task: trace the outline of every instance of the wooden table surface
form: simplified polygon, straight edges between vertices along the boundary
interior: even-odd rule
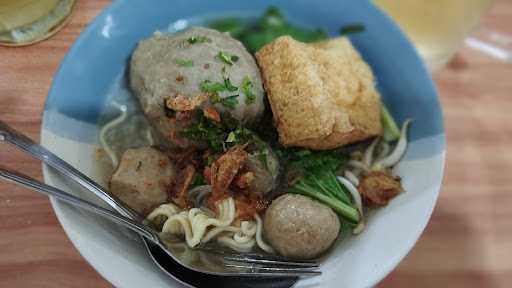
[[[504,64],[464,47],[450,65],[434,75],[439,90],[444,112],[448,143],[447,159],[444,182],[440,198],[428,227],[410,254],[379,286],[384,287],[510,287],[512,282],[512,151],[512,87],[512,64]],[[111,287],[108,283],[88,265],[71,244],[57,220],[46,197],[2,182],[0,186],[0,287]],[[0,48],[0,119],[38,140],[44,102],[54,74],[64,55],[82,30],[109,2],[105,0],[80,0],[77,4],[74,14],[69,24],[53,38],[39,44],[22,48]],[[41,178],[41,164],[2,144],[0,148],[0,164]],[[512,35],[512,0],[499,0],[483,21],[485,26]]]

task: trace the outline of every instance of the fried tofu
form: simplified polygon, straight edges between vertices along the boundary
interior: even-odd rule
[[[371,70],[347,38],[342,37],[311,44],[299,42],[288,36],[282,36],[269,43],[255,54],[259,64],[279,135],[279,142],[285,146],[295,146],[320,150],[335,148],[383,134],[380,119],[380,96],[375,87],[374,78]]]

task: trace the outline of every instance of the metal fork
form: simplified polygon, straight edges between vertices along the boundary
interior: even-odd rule
[[[50,186],[17,172],[0,167],[0,177],[20,185],[56,198],[60,200],[89,211],[106,218],[135,232],[164,250],[167,254],[180,264],[194,271],[213,275],[226,276],[256,276],[269,277],[312,276],[321,274],[318,263],[311,261],[291,261],[279,256],[267,254],[248,253],[244,254],[234,252],[218,247],[203,246],[196,249],[190,249],[182,239],[175,238],[163,239],[164,235],[160,234],[149,226],[144,224],[144,219],[120,200],[112,195],[108,194],[102,187],[76,169],[68,163],[22,134],[0,121],[0,142],[6,142],[33,156],[58,171],[64,176],[72,180],[93,193],[113,208],[116,212],[106,209],[54,187]]]

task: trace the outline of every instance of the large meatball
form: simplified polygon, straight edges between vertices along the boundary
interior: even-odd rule
[[[165,33],[156,33],[151,37],[140,42],[132,56],[130,70],[130,84],[141,104],[143,110],[149,120],[169,143],[179,146],[185,147],[191,144],[180,132],[194,122],[195,114],[193,110],[212,106],[220,114],[227,113],[233,118],[245,124],[253,123],[263,114],[264,106],[263,100],[264,92],[259,71],[255,61],[242,44],[225,33],[201,27],[194,27],[182,32],[173,34]]]
[[[316,257],[327,250],[333,243],[337,237],[340,230],[340,223],[338,218],[334,212],[328,207],[305,196],[294,194],[285,194],[274,200],[266,212],[264,220],[264,235],[274,249],[282,255],[290,258],[299,259],[311,259]]]

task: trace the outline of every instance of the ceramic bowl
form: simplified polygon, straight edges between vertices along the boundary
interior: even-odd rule
[[[355,46],[372,68],[376,76],[377,84],[385,102],[399,123],[408,118],[414,118],[410,131],[410,145],[404,158],[395,169],[402,179],[406,191],[384,208],[376,210],[369,218],[367,228],[361,235],[338,241],[329,255],[322,260],[322,275],[300,281],[295,287],[371,287],[391,272],[411,249],[426,226],[436,202],[442,180],[445,151],[445,140],[441,111],[433,82],[413,47],[396,25],[368,1],[334,0],[310,1],[306,0],[246,1],[208,0],[141,1],[116,1],[98,16],[81,35],[68,53],[55,76],[45,107],[42,129],[42,144],[92,178],[105,185],[104,176],[97,168],[98,130],[97,120],[108,111],[107,107],[114,97],[121,95],[130,96],[125,86],[125,69],[129,58],[138,41],[149,36],[156,30],[182,29],[188,25],[199,24],[202,20],[231,15],[254,17],[261,14],[270,5],[279,7],[293,23],[308,27],[320,27],[334,37],[341,26],[353,23],[363,23],[366,28],[364,32],[350,36]],[[102,276],[116,287],[182,287],[179,283],[166,275],[152,262],[138,236],[107,221],[52,199],[54,210],[70,239],[83,256]],[[63,179],[51,169],[44,167],[44,178],[46,182],[93,201],[99,202],[95,197]]]

